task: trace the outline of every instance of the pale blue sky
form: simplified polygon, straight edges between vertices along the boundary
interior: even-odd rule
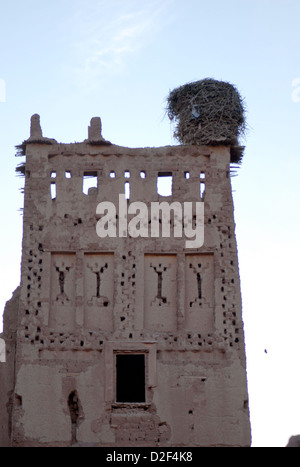
[[[300,252],[299,243],[300,223],[298,215],[300,203],[299,173],[300,169],[300,103],[292,97],[300,95],[292,84],[293,80],[300,77],[300,0],[175,0],[54,0],[50,2],[11,0],[0,0],[0,81],[6,85],[5,99],[0,98],[1,213],[0,311],[18,283],[23,219],[18,211],[23,202],[19,189],[23,182],[14,175],[15,166],[21,161],[14,157],[14,147],[29,136],[30,116],[39,112],[44,135],[62,142],[83,141],[87,136],[87,128],[92,116],[101,116],[104,137],[117,145],[137,147],[177,144],[172,137],[172,128],[165,114],[165,100],[170,90],[187,82],[208,77],[228,81],[237,86],[247,105],[249,130],[245,142],[246,150],[242,166],[233,182],[247,350],[249,389],[253,442],[254,446],[284,446],[291,435],[300,433],[300,406],[299,343],[300,309],[298,294]]]

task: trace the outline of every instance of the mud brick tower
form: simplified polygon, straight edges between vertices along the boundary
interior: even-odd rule
[[[43,136],[38,114],[31,119],[31,136],[18,148],[27,158],[21,169],[25,177],[24,221],[21,284],[5,307],[3,339],[6,343],[6,363],[0,363],[1,405],[1,444],[15,446],[65,446],[85,444],[99,446],[250,446],[250,435],[244,337],[236,240],[230,177],[231,149],[229,145],[209,146],[184,145],[153,148],[129,148],[117,146],[103,139],[100,118],[92,118],[87,141],[63,145]],[[175,236],[173,230],[175,219],[170,215],[170,237],[151,236],[150,224],[163,219],[150,217],[151,202],[204,203],[204,244],[196,248],[186,248],[186,236]],[[149,208],[149,237],[131,235],[117,208],[113,221],[118,234],[100,238],[96,230],[100,217],[96,207],[106,200],[119,207],[119,194],[125,194],[125,203],[142,202]],[[170,192],[163,196],[158,188],[161,178],[170,181]]]

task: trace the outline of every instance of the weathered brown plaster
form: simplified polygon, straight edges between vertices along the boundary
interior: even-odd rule
[[[33,116],[31,136],[26,145],[24,219],[21,287],[6,307],[3,337],[10,355],[6,363],[0,363],[1,415],[0,444],[16,446],[69,446],[73,443],[106,446],[250,446],[250,435],[245,354],[237,251],[230,179],[230,147],[175,146],[155,148],[126,148],[113,145],[102,138],[100,118],[92,119],[88,139],[81,143],[63,144],[43,137],[38,116]],[[205,212],[204,245],[198,249],[185,249],[185,237],[157,238],[99,238],[96,233],[96,206],[106,199],[118,205],[119,194],[124,193],[124,182],[130,182],[130,201],[144,201],[149,207],[151,201],[204,202]],[[146,363],[146,402],[141,404],[118,404],[115,399],[116,383],[115,357],[119,353],[144,353]],[[165,198],[157,194],[156,180],[158,173],[173,173],[173,196]],[[82,190],[84,174],[94,174],[98,185],[85,194]],[[72,394],[79,399],[75,415]],[[205,183],[205,193],[200,196],[200,182]]]

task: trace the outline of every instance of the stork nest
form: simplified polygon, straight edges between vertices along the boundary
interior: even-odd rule
[[[177,140],[183,144],[214,145],[238,145],[238,136],[244,136],[246,130],[245,109],[242,98],[237,90],[232,84],[225,82],[207,78],[196,82],[186,84],[171,91],[167,99],[167,113],[171,121],[175,120],[176,125],[174,135]]]

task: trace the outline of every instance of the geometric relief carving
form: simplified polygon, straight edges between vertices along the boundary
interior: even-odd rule
[[[85,301],[85,327],[88,329],[94,329],[108,331],[112,331],[113,317],[114,275],[114,257],[113,253],[88,253],[84,255],[84,279]]]
[[[176,255],[157,255],[145,254],[144,301],[144,318],[145,328],[156,331],[175,331],[177,327],[177,259]]]
[[[109,304],[109,298],[102,294],[104,289],[105,281],[105,275],[104,273],[107,268],[108,270],[108,263],[101,261],[96,260],[91,263],[87,261],[87,267],[91,270],[94,275],[94,295],[92,295],[88,301],[88,305],[94,305],[94,304],[107,307]]]
[[[160,305],[165,304],[169,305],[171,303],[167,301],[167,298],[162,296],[163,275],[171,266],[169,263],[168,266],[164,266],[160,263],[156,266],[154,266],[151,261],[150,263],[150,267],[154,270],[157,275],[157,293],[154,299],[151,303],[151,305],[155,305],[162,306]],[[166,276],[165,274],[164,277]]]
[[[187,254],[185,261],[185,328],[189,330],[194,330],[208,333],[213,331],[214,323],[214,259],[213,254]]]
[[[68,277],[69,274],[71,269],[73,269],[74,265],[70,265],[66,266],[64,261],[57,261],[53,263],[58,274],[58,280],[60,292],[57,296],[55,301],[62,305],[67,304],[70,302],[70,297],[65,293],[66,283],[71,282],[67,280],[71,277],[70,276]]]
[[[57,329],[71,330],[74,328],[75,320],[75,277],[76,255],[73,253],[53,253],[51,256],[51,299],[50,326]]]

